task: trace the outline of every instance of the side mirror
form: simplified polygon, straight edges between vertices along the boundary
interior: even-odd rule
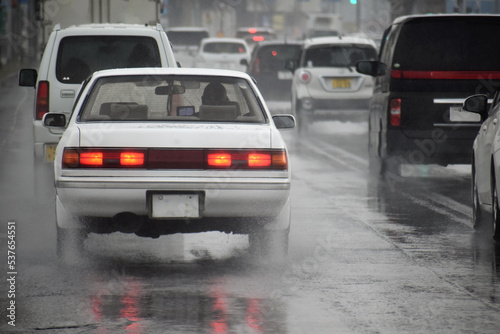
[[[66,115],[61,113],[48,113],[44,115],[42,120],[44,128],[45,127],[54,127],[58,128],[65,127],[66,125]]]
[[[386,66],[384,63],[377,61],[360,61],[356,63],[356,71],[362,74],[365,74],[374,77],[382,76],[385,75],[386,71]]]
[[[482,94],[479,94],[470,96],[464,101],[463,106],[463,110],[479,114],[480,115],[482,120],[485,120],[488,116],[488,98],[486,95]]]
[[[279,129],[293,129],[295,126],[295,119],[293,115],[289,115],[280,114],[272,116],[275,126]]]
[[[249,64],[247,59],[244,58],[240,60],[240,64],[246,66],[248,69],[249,65]]]
[[[21,69],[19,73],[19,77],[18,78],[19,82],[19,86],[30,87],[36,87],[37,75],[37,71],[33,69]]]

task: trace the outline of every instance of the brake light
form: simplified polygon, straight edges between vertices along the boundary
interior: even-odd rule
[[[391,77],[395,79],[425,79],[448,80],[469,80],[492,79],[500,79],[500,71],[424,71],[402,70],[391,70]]]
[[[259,169],[270,170],[287,170],[288,166],[286,151],[281,149],[246,150],[226,149],[219,150],[209,149],[140,149],[98,148],[65,148],[63,153],[62,162],[62,168],[135,168],[155,170],[161,169],[168,170],[176,169],[191,170],[218,169],[241,170]]]
[[[39,81],[37,93],[36,104],[35,115],[35,119],[38,120],[42,120],[43,116],[49,111],[49,82],[47,81]]]
[[[124,152],[120,153],[120,164],[124,166],[139,166],[144,164],[144,153],[140,152]]]
[[[276,57],[278,54],[278,52],[274,50],[271,52],[271,53],[273,57]]]
[[[400,126],[401,122],[401,99],[392,99],[390,102],[390,124],[393,126]]]
[[[309,83],[311,79],[311,75],[310,73],[306,71],[302,71],[299,76],[299,80],[304,84],[305,84]]]
[[[232,162],[231,155],[226,153],[209,153],[207,157],[207,161],[209,166],[218,167],[226,167],[231,166]]]
[[[250,167],[264,167],[271,166],[271,156],[272,155],[268,154],[250,153],[248,159],[248,163]]]
[[[97,166],[102,166],[103,164],[103,153],[101,152],[84,152],[80,153],[80,165]]]
[[[250,34],[255,34],[257,31],[257,29],[255,28],[249,28],[248,31]]]
[[[254,36],[253,39],[253,41],[257,42],[264,41],[264,37],[262,36]]]

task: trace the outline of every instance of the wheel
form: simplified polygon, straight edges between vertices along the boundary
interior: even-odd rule
[[[472,171],[471,190],[472,200],[473,226],[475,230],[479,230],[484,228],[484,220],[483,213],[480,207],[478,195],[475,168],[474,163],[472,166]]]
[[[492,181],[493,185],[492,198],[492,231],[493,237],[496,242],[500,242],[500,210],[498,202],[498,194],[495,180],[493,177]]]
[[[56,251],[57,256],[60,260],[71,263],[79,260],[83,254],[84,245],[83,244],[87,234],[84,229],[67,229],[61,228],[56,225],[57,240]]]
[[[251,255],[257,259],[262,260],[265,262],[278,263],[284,263],[288,254],[289,234],[289,228],[284,230],[266,230],[261,228],[256,231],[248,234],[250,247],[249,250]]]
[[[369,166],[370,174],[375,177],[382,175],[382,161],[381,157],[380,138],[380,132],[376,132],[376,136],[372,134],[372,130],[370,125],[369,131],[368,142]]]

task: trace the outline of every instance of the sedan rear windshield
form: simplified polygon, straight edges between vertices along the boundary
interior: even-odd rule
[[[73,36],[63,38],[59,46],[56,70],[56,76],[59,81],[64,83],[77,84],[81,83],[92,73],[99,70],[114,68],[145,67],[161,67],[161,61],[157,43],[154,38],[145,36]]]
[[[203,48],[203,52],[210,53],[235,53],[237,54],[246,52],[246,48],[244,44],[239,43],[223,42],[217,42],[215,43],[209,43],[205,44]]]
[[[264,46],[259,49],[256,57],[254,61],[254,67],[259,69],[255,72],[275,72],[284,69],[287,61],[292,60],[297,63],[300,58],[300,55],[302,50],[301,45],[297,44],[284,44],[278,45],[272,45]]]
[[[430,16],[426,18],[414,19],[405,23],[401,30],[394,53],[392,68],[406,70],[431,71],[435,70],[446,71],[458,71],[479,70],[483,71],[494,70],[500,70],[500,18],[484,16],[478,17],[436,17]]]
[[[320,45],[311,47],[305,51],[305,54],[302,60],[303,66],[312,67],[354,67],[356,63],[362,60],[377,60],[377,52],[373,46],[361,44],[353,44],[351,45]]]
[[[255,94],[248,82],[243,79],[228,77],[206,76],[159,76],[133,75],[131,76],[105,77],[98,80],[94,85],[83,109],[78,116],[78,122],[152,122],[175,121],[200,122],[223,122],[266,123],[267,119]]]

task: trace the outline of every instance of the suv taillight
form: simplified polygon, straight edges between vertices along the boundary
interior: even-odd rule
[[[390,102],[390,124],[393,126],[400,126],[401,122],[401,99],[392,99]]]
[[[49,111],[49,82],[47,81],[39,81],[38,86],[36,102],[35,116],[35,120],[42,120],[43,116]]]
[[[302,71],[299,75],[299,80],[304,84],[306,84],[310,82],[311,78],[311,74],[307,71]]]

